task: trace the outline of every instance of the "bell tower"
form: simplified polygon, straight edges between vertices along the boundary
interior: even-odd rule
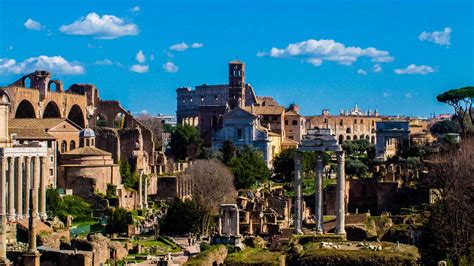
[[[228,103],[231,110],[236,108],[245,106],[245,64],[237,59],[233,61],[229,62],[229,94]]]

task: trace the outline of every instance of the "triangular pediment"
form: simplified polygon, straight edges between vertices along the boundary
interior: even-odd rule
[[[251,119],[256,118],[256,115],[253,114],[241,108],[237,108],[229,112],[224,115],[224,118],[247,118]]]

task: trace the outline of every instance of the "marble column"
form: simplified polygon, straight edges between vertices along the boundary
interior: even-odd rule
[[[316,231],[318,234],[322,234],[324,230],[323,215],[323,206],[322,208],[323,202],[323,170],[322,153],[318,152],[316,154],[316,166],[315,195],[315,215]]]
[[[30,157],[25,157],[24,160],[24,164],[25,168],[24,173],[24,196],[25,204],[22,206],[24,207],[23,212],[24,216],[28,218],[29,216],[30,202],[30,198],[31,178],[31,163],[30,165],[31,160]]]
[[[11,263],[6,256],[6,246],[7,242],[6,237],[6,229],[7,225],[6,212],[6,178],[7,160],[4,156],[1,159],[1,164],[0,187],[0,265],[11,265]]]
[[[41,167],[41,173],[39,189],[39,209],[40,217],[43,221],[47,219],[46,208],[46,199],[47,177],[48,173],[49,173],[47,165],[47,161],[45,157],[40,157]],[[38,167],[40,166],[39,164]]]
[[[33,179],[33,183],[32,187],[36,190],[37,193],[40,183],[39,184],[40,175],[40,170],[39,159],[38,157],[34,157],[34,170]],[[34,204],[35,204],[36,215],[38,215],[38,200],[35,200]],[[37,199],[37,195],[36,193],[36,197]]]
[[[294,219],[295,233],[300,234],[302,234],[302,189],[301,166],[301,156],[300,152],[297,152],[295,156],[295,168],[294,177],[295,197],[296,197],[294,205]]]
[[[143,190],[143,185],[142,183],[143,173],[140,169],[139,177],[138,194],[139,194],[138,199],[139,200],[138,209],[142,209],[143,207],[143,196],[142,198]]]
[[[17,164],[16,171],[16,192],[15,196],[16,200],[16,218],[18,219],[22,219],[23,217],[23,164],[23,159],[22,157],[18,157],[16,164]]]
[[[36,209],[38,197],[36,188],[28,188],[30,196],[29,202],[30,202],[29,216],[28,245],[28,251],[23,254],[24,262],[24,266],[40,266],[40,254],[37,250],[36,243],[36,236],[37,232],[36,227],[37,213],[37,209]]]
[[[145,209],[148,209],[148,179],[146,178],[144,178],[144,205]]]
[[[8,192],[8,220],[12,221],[13,220],[15,219],[15,214],[14,203],[15,203],[14,199],[15,194],[14,189],[14,165],[15,159],[14,157],[10,157],[9,166],[9,173]]]
[[[344,235],[346,234],[345,229],[345,167],[345,156],[343,151],[336,152],[337,160],[337,181],[336,204],[336,224],[335,233]]]

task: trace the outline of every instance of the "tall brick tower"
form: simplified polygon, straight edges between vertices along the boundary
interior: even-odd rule
[[[245,64],[237,59],[233,61],[229,62],[229,96],[228,103],[231,110],[236,108],[245,106]]]

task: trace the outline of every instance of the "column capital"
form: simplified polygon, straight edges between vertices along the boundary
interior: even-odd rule
[[[336,151],[336,156],[338,161],[344,161],[345,159],[345,152],[343,151]]]

